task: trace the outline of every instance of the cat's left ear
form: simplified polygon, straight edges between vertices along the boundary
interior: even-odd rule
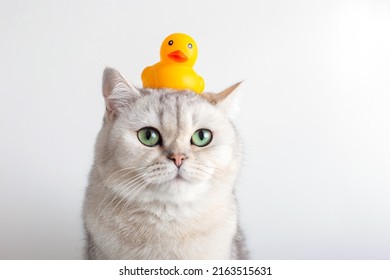
[[[201,94],[200,96],[204,98],[210,103],[215,106],[221,108],[225,113],[231,117],[235,117],[234,116],[238,111],[238,92],[237,88],[240,86],[243,81],[241,81],[227,88],[221,92],[219,93],[208,93],[206,92]]]

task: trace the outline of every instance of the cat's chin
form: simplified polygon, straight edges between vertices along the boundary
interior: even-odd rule
[[[150,198],[156,199],[163,202],[173,202],[177,204],[189,203],[198,200],[207,190],[209,185],[199,182],[189,182],[182,178],[176,178],[164,183],[156,185],[149,189],[150,193]]]
[[[177,172],[177,174],[171,179],[167,182],[176,185],[195,185],[199,183],[204,183],[206,182],[205,178],[199,179],[199,178],[197,179],[192,177],[186,172]]]
[[[176,175],[171,178],[166,180],[163,184],[164,185],[176,187],[179,186],[184,186],[192,184],[196,183],[195,182],[189,178],[184,177],[184,176],[179,173],[176,174]]]
[[[172,182],[177,183],[186,182],[188,181],[179,174],[178,173],[174,179],[172,179]]]

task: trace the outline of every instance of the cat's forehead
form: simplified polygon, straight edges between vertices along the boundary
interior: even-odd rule
[[[198,125],[203,122],[206,122],[214,108],[206,101],[202,98],[191,92],[164,92],[152,92],[144,97],[140,109],[144,115],[156,124],[157,123],[162,127],[168,129],[185,129],[189,126]]]

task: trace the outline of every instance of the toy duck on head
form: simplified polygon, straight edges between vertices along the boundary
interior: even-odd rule
[[[168,36],[163,42],[160,49],[160,62],[145,68],[142,73],[142,80],[144,88],[170,88],[182,90],[188,89],[200,94],[204,91],[204,81],[192,68],[196,61],[198,53],[198,48],[192,37],[182,33],[176,33]]]

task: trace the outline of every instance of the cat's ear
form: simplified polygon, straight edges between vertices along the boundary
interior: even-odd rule
[[[219,93],[209,93],[205,92],[200,95],[207,100],[207,101],[213,105],[222,109],[226,114],[233,117],[238,110],[238,98],[237,89],[241,84],[244,81],[241,81],[227,88],[221,92]]]
[[[106,108],[106,118],[111,120],[115,118],[119,109],[129,105],[131,101],[132,101],[141,95],[138,89],[131,85],[119,72],[112,68],[106,67],[103,74],[103,83],[102,87],[103,95],[105,100]]]

